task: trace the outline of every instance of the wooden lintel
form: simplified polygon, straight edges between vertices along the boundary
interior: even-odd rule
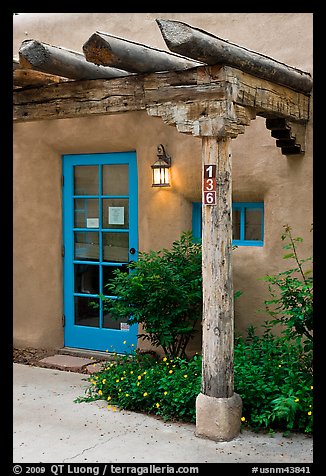
[[[203,103],[212,105],[225,102],[231,105],[228,110],[227,117],[244,126],[250,117],[245,118],[246,114],[241,113],[243,120],[239,122],[239,112],[233,113],[239,105],[254,114],[266,117],[282,117],[294,122],[306,123],[309,118],[309,96],[253,76],[230,67],[201,66],[190,70],[127,76],[118,78],[74,81],[14,92],[14,120],[19,121],[79,117],[95,114],[111,114],[155,108],[171,104],[175,106],[193,104],[192,108],[200,114],[202,123],[204,123],[204,118],[212,114],[212,109],[200,109]],[[216,118],[221,113],[214,113]]]
[[[19,59],[21,67],[25,69],[32,69],[50,74],[78,80],[83,79],[112,78],[117,77],[126,76],[130,73],[112,68],[107,68],[90,63],[86,61],[83,55],[77,52],[63,48],[49,45],[35,40],[24,40],[19,51]]]
[[[310,93],[312,86],[312,79],[310,74],[289,66],[259,53],[252,51],[229,42],[204,31],[193,27],[183,22],[168,20],[162,20],[156,19],[163,37],[169,49],[174,52],[208,64],[221,64],[228,65],[269,81],[289,87],[297,91],[305,93]]]
[[[89,38],[83,46],[83,50],[86,60],[96,64],[118,68],[128,71],[138,73],[145,73],[158,71],[181,70],[191,68],[197,66],[201,63],[164,51],[114,36],[107,33],[100,32],[96,32]]]

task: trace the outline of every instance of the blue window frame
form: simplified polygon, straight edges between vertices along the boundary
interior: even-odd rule
[[[233,226],[233,235],[232,243],[236,246],[264,246],[264,204],[261,202],[236,202],[232,204]],[[192,232],[195,239],[201,239],[202,225],[201,214],[202,204],[198,202],[192,203]]]

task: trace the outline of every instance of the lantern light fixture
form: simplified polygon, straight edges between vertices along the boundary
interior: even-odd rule
[[[170,179],[171,157],[167,154],[166,154],[164,146],[160,143],[157,147],[157,159],[155,163],[151,167],[153,172],[152,175],[152,187],[170,187]]]

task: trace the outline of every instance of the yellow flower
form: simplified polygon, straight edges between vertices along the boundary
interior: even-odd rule
[[[130,374],[133,374],[135,372],[131,371],[130,370]]]
[[[167,361],[167,357],[164,357],[163,360],[165,363]]]
[[[243,417],[245,416],[241,417],[241,421],[243,422],[246,421],[245,417]]]
[[[121,392],[123,390],[121,388],[117,391]]]
[[[164,391],[164,395],[167,395],[169,393],[166,391]]]
[[[305,358],[304,354],[303,356],[302,354],[301,358]]]
[[[111,396],[108,396],[107,399],[108,401],[111,400]]]
[[[140,384],[140,382],[137,382],[137,386],[141,385]]]
[[[114,412],[115,411],[118,409],[115,407],[112,408]]]
[[[173,370],[169,370],[169,373],[172,374],[173,372]]]
[[[144,392],[143,395],[145,397],[149,394],[146,392]]]
[[[120,382],[119,381],[119,379],[116,379],[116,383]]]
[[[109,405],[111,404],[107,405],[107,407],[110,411],[111,408],[111,405]]]
[[[99,390],[98,393],[100,395],[104,394],[103,393],[102,390]]]
[[[121,381],[124,380],[124,377],[121,377]]]
[[[184,378],[188,378],[188,375],[186,374],[185,373]]]
[[[280,365],[279,363],[278,367],[282,367],[281,363]]]
[[[309,387],[312,389],[310,390],[313,390],[313,386]]]
[[[144,370],[143,375],[146,375],[148,373],[145,371]]]
[[[155,404],[156,408],[159,408],[160,405],[161,404],[157,403]]]
[[[103,379],[102,382],[102,384],[105,384],[106,383],[106,379]]]
[[[124,395],[127,397],[129,397],[129,394],[127,393]]]
[[[138,375],[137,379],[138,377],[138,380],[141,380],[142,377],[140,376],[142,375]]]
[[[299,402],[299,398],[297,398],[296,397],[295,402]]]
[[[312,411],[309,411],[308,414],[310,417],[312,415]]]

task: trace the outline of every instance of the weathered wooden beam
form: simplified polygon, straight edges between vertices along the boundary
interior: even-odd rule
[[[109,66],[123,69],[124,70],[137,73],[144,73],[160,71],[181,70],[191,68],[202,64],[197,61],[193,61],[174,54],[143,45],[102,32],[96,32],[89,38],[83,46],[83,50],[87,60],[99,65]]]
[[[202,220],[202,257],[203,291],[203,347],[202,351],[203,359],[202,394],[220,398],[227,398],[233,395],[233,292],[232,269],[232,171],[231,138],[225,138],[219,141],[215,138],[205,137],[202,141],[202,159],[203,169],[211,165],[216,167],[216,205],[203,205]]]
[[[47,84],[60,83],[58,82],[68,81],[68,79],[62,77],[49,74],[37,71],[26,69],[19,68],[14,71],[13,78],[13,83],[14,87],[21,87],[42,86]]]
[[[266,128],[271,130],[271,136],[276,139],[276,146],[280,148],[283,155],[302,155],[305,150],[305,135],[299,130],[300,124],[294,124],[290,122],[283,118],[277,118],[275,119],[266,119]]]
[[[32,69],[50,74],[78,80],[83,79],[111,78],[125,76],[131,73],[112,68],[107,68],[90,63],[86,61],[84,56],[80,53],[63,48],[49,45],[35,40],[24,40],[19,50],[19,61],[22,68],[27,69]]]
[[[309,97],[303,94],[248,74],[227,66],[209,66],[181,71],[135,75],[118,78],[87,81],[74,81],[14,92],[14,120],[18,121],[80,117],[92,114],[107,114],[148,109],[155,111],[158,107],[175,117],[174,108],[179,108],[178,114],[179,118],[182,105],[189,121],[183,124],[183,128],[188,128],[186,132],[198,135],[209,135],[208,125],[204,123],[209,115],[215,117],[214,134],[220,129],[219,116],[225,117],[226,108],[230,108],[227,112],[229,118],[240,125],[250,121],[250,116],[246,120],[243,107],[255,114],[266,117],[283,117],[289,120],[305,123],[309,118]],[[199,121],[198,130],[192,126],[195,119]],[[243,116],[242,121],[238,121],[239,114]],[[239,110],[236,106],[242,106],[242,114]],[[235,131],[235,136],[240,132],[241,126],[239,131]],[[171,113],[167,111],[171,106]]]
[[[310,74],[277,61],[269,57],[247,49],[219,38],[202,30],[193,27],[182,22],[168,20],[156,19],[164,39],[169,49],[174,52],[208,64],[225,64],[251,74],[288,87],[304,93],[309,93],[312,88],[312,79]]]

